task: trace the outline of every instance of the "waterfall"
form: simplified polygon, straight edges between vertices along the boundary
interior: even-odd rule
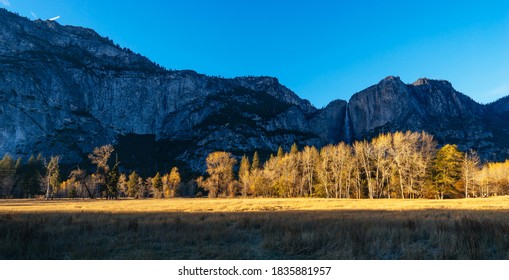
[[[347,103],[345,111],[345,121],[344,125],[345,137],[345,141],[348,145],[351,141],[350,126],[349,112],[348,107],[348,103]]]

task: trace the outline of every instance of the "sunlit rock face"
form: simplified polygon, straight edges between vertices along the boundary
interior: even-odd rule
[[[504,117],[504,105],[502,101],[487,106],[479,104],[467,96],[455,90],[449,82],[442,80],[420,79],[412,84],[405,84],[397,77],[389,76],[375,85],[353,95],[348,104],[348,110],[352,126],[352,134],[354,139],[361,139],[374,137],[380,133],[400,131],[426,131],[434,136],[437,141],[442,144],[449,143],[458,144],[459,148],[465,151],[471,149],[477,150],[484,159],[495,160],[503,160],[509,156],[509,143],[502,139],[507,139],[509,126]]]
[[[173,165],[196,172],[204,172],[206,154],[218,150],[225,150],[240,156],[258,151],[263,157],[275,152],[280,145],[288,151],[292,144],[323,146],[328,144],[374,137],[377,133],[401,130],[425,130],[433,134],[441,143],[458,143],[463,150],[477,148],[485,158],[496,159],[507,156],[508,134],[508,102],[503,100],[486,106],[477,103],[453,89],[449,82],[421,79],[412,84],[406,84],[396,77],[387,77],[378,84],[353,95],[349,102],[338,100],[321,109],[316,108],[271,77],[245,77],[226,79],[202,75],[192,71],[176,71],[164,69],[141,55],[120,47],[92,30],[80,27],[62,26],[53,21],[29,20],[0,8],[0,156],[6,153],[27,158],[30,154],[61,155],[64,163],[71,165],[81,164],[94,147],[114,143],[122,166],[126,169],[143,169],[146,174],[158,170],[164,171]]]

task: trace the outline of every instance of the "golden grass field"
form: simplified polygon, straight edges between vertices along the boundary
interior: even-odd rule
[[[238,198],[234,199],[186,198],[164,199],[143,199],[137,200],[131,199],[117,200],[0,200],[0,214],[11,213],[36,213],[48,212],[52,213],[99,212],[105,213],[176,212],[247,212],[270,211],[320,211],[363,210],[403,211],[412,210],[446,210],[509,210],[509,195],[500,197],[467,199],[439,200],[419,199],[415,200],[387,199],[369,200],[309,198],[268,198],[244,199]]]
[[[509,259],[509,197],[445,200],[351,200],[302,198],[298,199],[222,199],[194,198],[127,200],[0,200],[0,259]]]

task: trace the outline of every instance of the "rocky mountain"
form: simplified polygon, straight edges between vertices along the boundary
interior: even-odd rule
[[[397,77],[390,76],[384,79],[379,83],[353,95],[349,102],[348,111],[352,125],[352,139],[360,139],[373,137],[382,132],[389,132],[411,130],[423,130],[429,132],[441,143],[457,143],[461,150],[476,149],[485,159],[494,160],[501,160],[509,157],[509,142],[505,141],[509,135],[509,126],[508,119],[509,105],[506,98],[486,106],[479,104],[467,96],[455,90],[449,82],[441,80],[420,79],[412,84],[405,84]]]
[[[273,152],[280,146],[289,146],[293,143],[318,146],[339,141],[335,123],[338,116],[333,109],[339,107],[335,103],[323,110],[318,110],[284,86],[274,77],[246,77],[227,79],[205,76],[192,71],[167,71],[140,55],[121,48],[92,30],[79,27],[63,26],[53,21],[29,20],[0,8],[0,152],[23,156],[41,152],[45,155],[61,154],[65,163],[80,163],[94,147],[110,143],[115,143],[121,160],[127,168],[142,165],[148,170],[163,168],[170,164],[179,164],[194,170],[203,170],[205,156],[213,150],[229,150],[239,155],[257,150],[262,154]]]
[[[74,164],[82,162],[94,147],[113,143],[124,168],[138,170],[146,174],[176,165],[185,170],[204,171],[204,159],[209,152],[226,149],[236,155],[251,154],[256,150],[263,156],[275,152],[279,145],[287,149],[293,144],[322,146],[327,144],[373,137],[381,132],[401,130],[425,130],[433,134],[441,143],[451,142],[459,144],[464,149],[477,148],[486,159],[498,159],[508,157],[509,103],[507,99],[487,105],[481,105],[453,89],[450,82],[422,79],[412,84],[406,84],[396,77],[387,77],[377,84],[353,95],[349,102],[337,100],[322,109],[317,109],[271,77],[243,77],[228,79],[207,76],[191,71],[166,70],[142,56],[119,46],[90,29],[61,25],[53,21],[29,20],[0,8],[0,153],[26,157],[32,154],[63,155],[63,163]]]

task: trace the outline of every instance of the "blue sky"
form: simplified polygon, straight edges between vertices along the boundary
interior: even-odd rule
[[[400,76],[404,82],[411,83],[421,77],[450,80],[455,88],[482,103],[487,103],[509,94],[509,1],[409,1],[397,0],[375,1],[361,0],[357,1],[223,0],[150,1],[66,0],[0,0],[1,6],[27,17],[47,19],[60,15],[59,23],[89,27],[120,44],[144,55],[167,68],[182,70],[191,69],[203,74],[230,77],[249,75],[263,75],[274,76],[300,96],[309,100],[318,108],[335,99],[348,100],[352,94],[378,82],[388,75]]]

